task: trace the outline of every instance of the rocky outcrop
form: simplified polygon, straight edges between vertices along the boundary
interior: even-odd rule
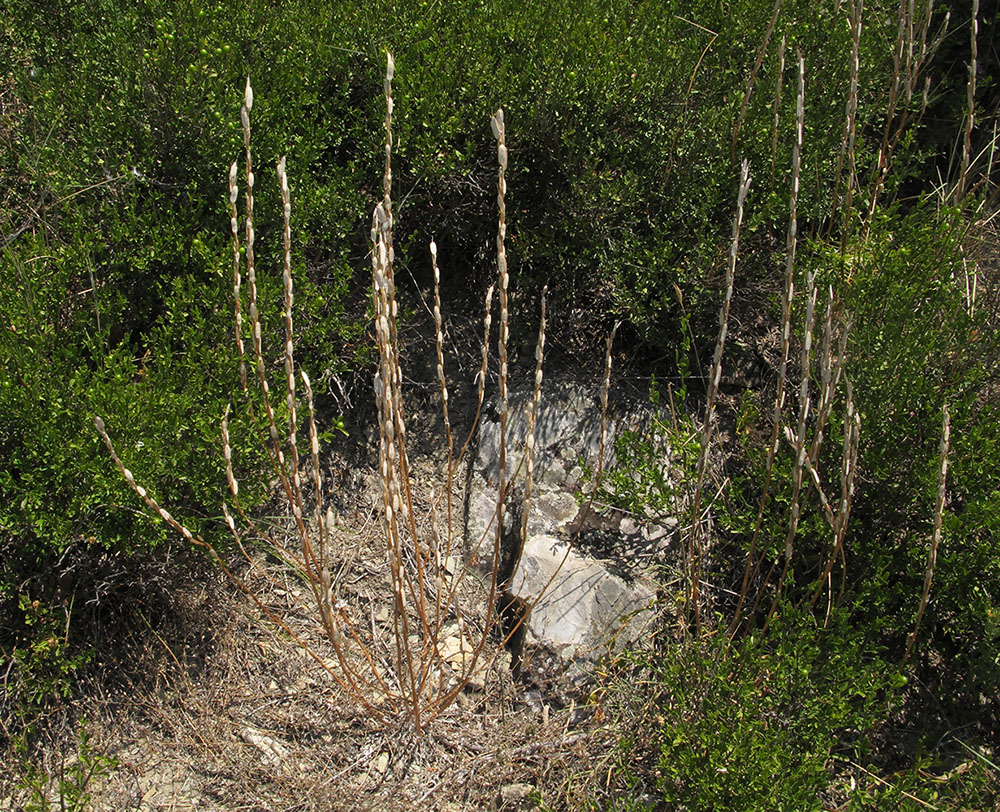
[[[523,550],[520,544],[520,521],[526,466],[522,464],[530,403],[530,391],[511,392],[507,447],[509,471],[517,471],[509,490],[505,526],[502,530],[501,568],[509,596],[523,612],[528,644],[541,643],[571,661],[594,659],[610,647],[636,643],[651,618],[656,588],[647,576],[648,562],[668,552],[677,522],[669,517],[653,522],[636,520],[592,503],[589,497],[600,451],[601,417],[599,389],[564,380],[546,382],[537,418],[534,455],[535,475]],[[490,567],[495,536],[499,463],[499,416],[487,411],[479,426],[477,451],[470,464],[466,512],[467,539],[481,568]],[[614,463],[612,439],[619,430],[640,429],[652,419],[652,407],[638,400],[631,403],[620,401],[609,407],[608,438],[604,452],[606,469]]]

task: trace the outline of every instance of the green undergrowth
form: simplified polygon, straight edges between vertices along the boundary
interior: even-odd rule
[[[607,711],[628,722],[613,771],[602,776],[615,778],[597,789],[588,808],[628,810],[816,810],[952,810],[989,809],[996,800],[997,767],[983,751],[953,740],[947,756],[925,752],[904,765],[884,763],[886,719],[899,710],[905,677],[876,651],[867,637],[843,614],[835,612],[824,629],[809,617],[792,613],[764,634],[750,634],[730,648],[723,628],[706,640],[674,643],[652,653],[631,655],[612,670],[605,699]]]
[[[27,760],[18,778],[13,797],[22,804],[23,812],[84,812],[91,808],[93,785],[108,777],[118,767],[118,759],[94,747],[87,725],[82,723],[76,734],[76,753],[60,756],[56,768],[46,770]]]
[[[994,743],[1000,715],[996,694],[1000,579],[1000,495],[996,395],[1000,376],[995,311],[971,306],[964,249],[970,242],[966,212],[925,202],[921,206],[880,210],[869,235],[847,251],[813,240],[799,253],[795,284],[803,300],[811,271],[849,317],[843,371],[861,427],[845,553],[826,571],[834,536],[818,492],[821,486],[836,511],[843,460],[844,400],[836,405],[814,467],[817,486],[804,489],[791,560],[785,569],[786,544],[794,493],[795,448],[782,437],[769,476],[766,471],[775,383],[730,396],[721,413],[727,432],[717,470],[705,487],[715,530],[704,587],[720,629],[674,639],[675,624],[667,623],[655,653],[634,655],[610,683],[614,715],[625,731],[618,771],[628,802],[609,801],[598,808],[663,809],[988,809],[998,801]],[[690,417],[654,420],[649,432],[620,435],[615,444],[616,460],[602,484],[601,500],[645,519],[689,511],[700,434]],[[928,576],[941,464],[942,409],[950,412],[950,438],[940,541]],[[801,376],[795,357],[781,423],[796,426]],[[679,535],[676,567],[663,575],[684,608],[684,533]],[[732,620],[749,556],[755,564],[738,624]],[[818,390],[820,337],[814,335],[810,391]],[[802,338],[804,304],[793,309],[793,330]],[[630,706],[640,677],[649,705]],[[925,586],[930,595],[908,659]],[[769,496],[761,510],[765,479]]]

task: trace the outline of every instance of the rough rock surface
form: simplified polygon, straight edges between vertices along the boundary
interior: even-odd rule
[[[529,613],[525,622],[528,643],[541,643],[571,661],[592,660],[608,650],[609,645],[635,644],[648,620],[656,589],[645,575],[640,549],[663,553],[677,524],[670,517],[653,526],[609,513],[599,513],[586,497],[592,487],[584,472],[597,470],[601,429],[600,389],[565,380],[545,383],[537,419],[534,457],[535,471],[525,544],[518,561],[521,512],[526,467],[523,461],[531,391],[511,391],[507,444],[508,471],[517,471],[509,494],[503,532],[501,572],[509,577],[508,590]],[[495,532],[500,443],[499,416],[495,409],[485,413],[478,430],[478,449],[470,464],[465,528],[470,547],[482,567],[491,566]],[[652,418],[651,407],[637,400],[634,404],[617,403],[610,407],[604,465],[613,464],[612,439],[617,431],[640,428]]]

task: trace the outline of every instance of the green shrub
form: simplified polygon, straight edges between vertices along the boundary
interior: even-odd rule
[[[894,675],[881,666],[857,631],[838,619],[827,629],[817,628],[809,617],[786,618],[767,638],[752,634],[731,650],[723,632],[710,639],[666,646],[654,654],[634,655],[620,683],[613,682],[609,702],[623,702],[623,714],[642,713],[628,722],[633,731],[622,741],[621,768],[631,774],[634,794],[638,766],[645,763],[646,799],[633,807],[684,810],[818,810],[840,764],[863,759],[869,747],[869,733],[885,715],[887,691]],[[632,688],[636,683],[644,686],[642,711]]]
[[[936,651],[948,665],[936,669],[931,694],[942,696],[956,713],[961,706],[976,708],[979,719],[1000,719],[993,685],[999,677],[997,655],[997,619],[1000,608],[1000,514],[996,509],[1000,492],[996,389],[1000,374],[994,318],[985,308],[970,312],[966,297],[966,271],[961,241],[967,239],[963,218],[956,212],[935,212],[927,206],[905,215],[889,211],[879,221],[844,296],[855,317],[850,370],[864,427],[860,463],[864,481],[858,493],[851,550],[856,590],[870,622],[890,639],[897,655],[912,628],[919,601],[934,513],[942,407],[947,404],[951,414],[951,445],[943,533],[928,611],[920,634],[927,651]]]
[[[49,812],[57,809],[61,812],[85,812],[90,806],[92,785],[94,781],[106,778],[118,767],[118,759],[94,748],[91,744],[91,736],[85,725],[81,725],[77,735],[76,752],[74,756],[61,762],[54,775],[31,763],[27,763],[18,781],[21,791],[24,812]]]
[[[267,173],[287,137],[296,178],[296,233],[304,260],[295,269],[300,311],[298,344],[322,393],[348,364],[363,362],[363,318],[349,257],[363,241],[363,197],[345,143],[350,134],[327,123],[359,118],[351,93],[341,92],[352,76],[346,51],[308,47],[299,24],[309,4],[288,4],[276,12],[188,3],[74,0],[46,7],[30,2],[12,4],[2,26],[12,47],[3,51],[5,111],[1,170],[5,178],[1,255],[9,276],[0,290],[0,354],[5,372],[0,381],[0,651],[17,664],[0,705],[4,718],[22,699],[32,707],[70,686],[73,672],[87,657],[86,623],[94,617],[95,584],[84,577],[89,561],[129,569],[161,545],[168,533],[141,513],[107,461],[91,423],[100,413],[130,452],[130,464],[160,497],[183,510],[197,531],[219,539],[221,460],[218,450],[219,422],[238,380],[232,336],[231,273],[225,169],[242,151],[235,92],[252,66],[263,93],[254,145]],[[275,264],[281,251],[274,184],[262,184],[257,262]],[[250,443],[235,450],[247,471],[260,470],[263,460]],[[245,504],[252,506],[265,496],[263,478],[247,476]],[[275,280],[262,280],[262,301],[274,302]],[[277,310],[264,310],[265,329],[278,329]]]
[[[663,631],[666,653],[642,662],[653,670],[649,684],[668,698],[656,763],[621,768],[641,783],[654,774],[668,808],[815,808],[826,785],[848,794],[823,759],[845,745],[837,725],[888,738],[898,724],[914,737],[905,754],[895,753],[903,769],[884,779],[885,745],[874,760],[862,750],[842,755],[853,771],[852,803],[863,809],[934,801],[954,810],[988,796],[993,766],[973,759],[959,772],[948,772],[961,755],[946,733],[960,719],[974,742],[991,742],[1000,719],[996,698],[1000,570],[996,391],[999,377],[995,316],[988,307],[971,308],[962,243],[968,240],[959,213],[927,204],[903,211],[896,207],[877,211],[870,237],[845,255],[817,240],[800,251],[797,287],[802,292],[809,270],[834,289],[836,306],[852,317],[843,372],[851,382],[861,430],[853,504],[843,560],[836,560],[831,584],[819,578],[831,551],[831,531],[816,489],[807,482],[787,577],[779,582],[793,493],[794,449],[782,440],[772,469],[748,601],[758,609],[732,642],[712,643],[703,662],[699,640],[685,641],[677,653]],[[756,523],[762,493],[773,391],[746,391],[724,421],[732,428],[719,499],[712,505],[715,531],[709,605],[729,622]],[[654,422],[650,436],[624,435],[616,441],[617,462],[603,482],[603,499],[631,511],[677,509],[677,486],[690,481],[692,433]],[[909,667],[910,688],[893,679],[914,629],[928,567],[940,465],[941,412],[946,404],[952,415],[942,539],[930,585],[930,601],[917,637],[918,663]],[[734,708],[750,708],[773,719],[770,700],[793,702],[770,682],[783,668],[786,660],[791,673],[809,673],[802,683],[786,683],[790,690],[815,691],[815,709],[830,706],[829,727],[810,727],[809,702],[800,702],[785,728],[758,727],[752,712],[744,718]],[[869,698],[882,697],[887,701],[855,707],[865,724],[837,720],[844,698],[811,658],[846,655],[845,685],[870,686]],[[841,462],[843,406],[837,406],[814,469],[828,497],[836,496]],[[784,411],[783,425],[795,426],[797,384]],[[751,765],[731,779],[728,758]],[[770,741],[761,753],[747,752],[743,742]],[[826,625],[826,605],[834,606],[830,629],[811,629],[810,623]],[[819,593],[814,618],[800,614]],[[906,696],[905,708],[892,718],[888,709]]]

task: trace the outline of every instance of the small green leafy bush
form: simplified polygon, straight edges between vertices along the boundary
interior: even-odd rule
[[[865,479],[858,495],[853,551],[856,590],[870,622],[892,640],[896,653],[912,627],[924,572],[934,508],[941,409],[946,403],[953,416],[943,536],[924,632],[927,649],[945,658],[946,667],[937,669],[932,693],[941,695],[957,714],[960,707],[978,707],[983,719],[1000,720],[995,693],[988,688],[998,677],[996,617],[1000,611],[1000,477],[996,394],[1000,373],[995,317],[982,309],[970,312],[965,294],[967,265],[963,260],[964,219],[957,211],[935,211],[926,206],[908,213],[888,212],[881,217],[845,295],[857,319],[851,342],[855,360],[850,369],[864,426],[860,465]]]
[[[667,646],[654,654],[634,655],[625,682],[640,682],[647,690],[641,718],[633,719],[634,733],[622,741],[622,768],[637,778],[636,766],[645,763],[646,801],[634,808],[692,810],[821,810],[825,793],[840,762],[861,760],[869,747],[869,733],[884,716],[894,674],[880,665],[860,634],[838,618],[826,629],[818,628],[809,617],[787,617],[769,636],[751,635],[731,650],[723,632],[709,639]],[[630,702],[631,692],[622,688],[621,701]]]
[[[5,178],[0,255],[9,275],[0,289],[0,352],[4,370],[0,385],[0,652],[15,663],[0,708],[5,719],[67,690],[87,651],[88,624],[101,615],[97,596],[110,597],[102,577],[128,583],[108,570],[135,568],[169,538],[162,526],[135,509],[133,498],[110,467],[91,425],[99,413],[129,450],[130,464],[160,498],[181,508],[196,531],[220,541],[219,483],[224,481],[218,445],[220,419],[239,381],[232,336],[231,273],[224,170],[242,149],[234,93],[254,65],[262,97],[255,147],[266,163],[277,159],[277,138],[291,137],[290,164],[297,166],[296,233],[307,260],[295,268],[300,311],[298,346],[324,389],[349,364],[363,363],[363,317],[349,259],[364,206],[343,131],[326,123],[356,118],[351,95],[325,77],[340,74],[349,79],[346,51],[305,46],[299,24],[308,4],[292,4],[275,13],[194,3],[74,1],[48,8],[29,2],[12,4],[2,26],[10,47],[2,54],[5,103],[0,170]],[[273,184],[262,184],[257,262],[275,262],[281,251]],[[245,471],[261,471],[263,461],[254,442],[233,449]],[[250,507],[265,497],[264,479],[248,475],[243,496]],[[261,279],[262,301],[275,303],[275,279]],[[262,313],[265,329],[278,328],[277,311]]]
[[[108,777],[118,766],[117,758],[95,749],[91,744],[91,734],[83,724],[77,733],[77,751],[75,756],[60,764],[58,771],[54,775],[33,764],[28,763],[19,779],[25,812],[49,812],[54,809],[63,812],[83,812],[90,808],[92,782]]]

